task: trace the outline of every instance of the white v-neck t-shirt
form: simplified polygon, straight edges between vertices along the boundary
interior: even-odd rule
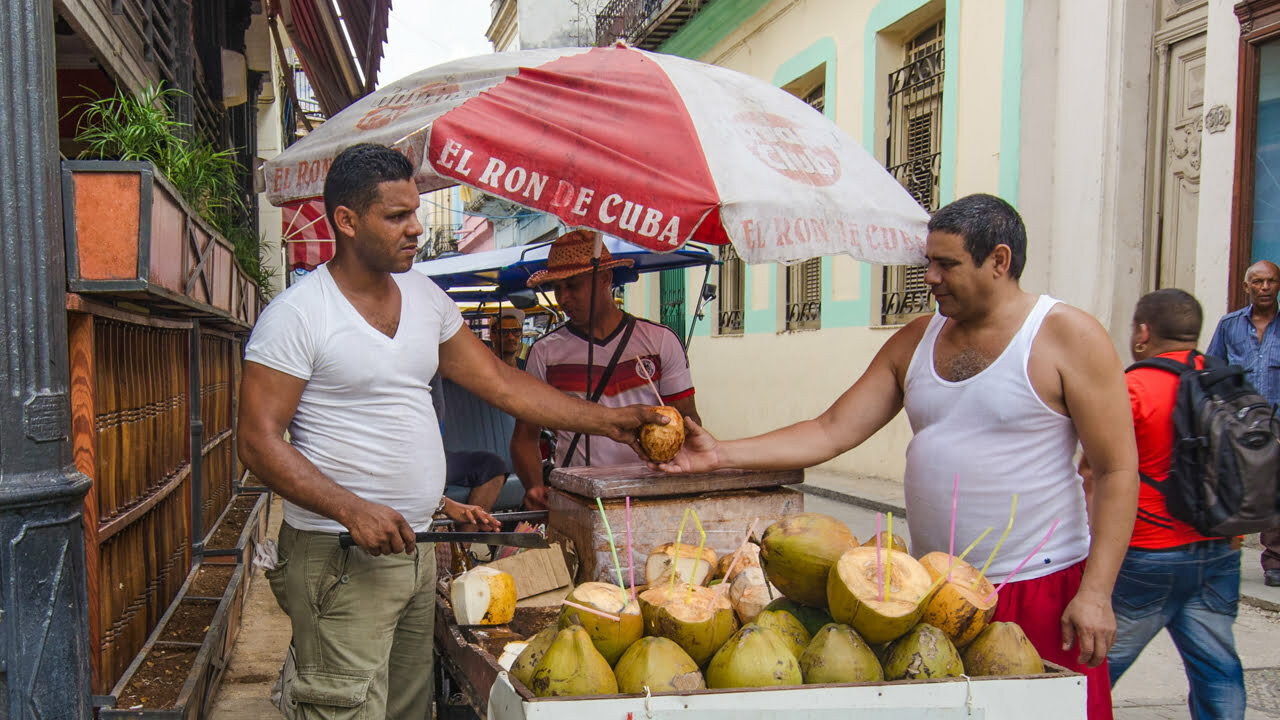
[[[401,513],[416,531],[428,530],[445,485],[445,461],[439,427],[431,398],[430,382],[437,370],[439,347],[463,326],[459,308],[428,278],[414,271],[393,275],[401,294],[400,323],[393,338],[372,327],[342,293],[323,264],[271,301],[260,315],[245,350],[245,359],[307,381],[289,429],[291,443],[327,477],[364,499],[389,506]],[[284,501],[284,521],[297,529],[331,532],[346,530],[339,522]]]

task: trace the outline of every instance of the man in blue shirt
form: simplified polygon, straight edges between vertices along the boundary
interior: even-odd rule
[[[1214,356],[1243,367],[1247,378],[1274,406],[1280,403],[1280,328],[1277,324],[1277,295],[1280,290],[1280,268],[1275,263],[1264,260],[1255,263],[1247,269],[1245,280],[1245,288],[1250,300],[1248,306],[1224,316],[1219,322],[1207,351],[1208,355]],[[1261,560],[1266,586],[1280,586],[1280,526],[1261,533],[1260,540],[1264,548]]]

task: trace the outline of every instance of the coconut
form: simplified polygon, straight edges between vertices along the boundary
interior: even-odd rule
[[[699,665],[703,664],[738,630],[738,623],[729,600],[721,592],[699,586],[677,585],[675,591],[658,604],[653,613],[652,634],[670,639],[680,647]]]
[[[746,687],[763,687],[802,684],[803,680],[798,661],[789,649],[785,640],[774,630],[751,624],[743,627],[718,650],[708,665],[705,675],[707,687],[714,689]]]
[[[785,597],[774,599],[763,610],[776,611],[784,611],[796,617],[811,635],[816,635],[819,629],[833,621],[831,614],[826,609],[800,605]]]
[[[1019,626],[1011,622],[995,622],[990,624],[970,643],[963,650],[962,658],[965,672],[974,676],[997,675],[1023,675],[1044,673],[1045,669],[1040,655]]]
[[[538,697],[615,694],[618,690],[616,679],[607,661],[596,648],[591,638],[582,627],[574,625],[559,631],[534,671],[529,687]]]
[[[891,535],[887,531],[883,531],[878,535],[880,547],[891,547],[896,552],[908,553],[908,546],[903,537],[895,533]],[[870,539],[861,544],[865,547],[877,547],[877,536],[873,535]]]
[[[886,649],[883,664],[885,680],[918,679],[949,677],[959,677],[965,670],[959,653],[944,633],[939,629],[926,623],[920,623],[894,642]]]
[[[651,586],[670,583],[672,571],[676,574],[678,584],[692,581],[696,585],[704,585],[711,576],[716,566],[717,558],[715,551],[710,548],[703,548],[700,555],[697,546],[683,544],[667,543],[652,550],[647,559],[645,567],[646,583]]]
[[[626,693],[663,692],[667,691],[682,692],[705,688],[705,681],[697,665],[687,653],[671,640],[661,637],[645,637],[630,646],[615,665],[614,672],[620,691]]]
[[[826,591],[827,577],[831,568],[844,552],[857,546],[857,540],[843,523],[830,516],[813,513],[801,513],[787,516],[770,526],[761,538],[761,564],[768,578],[785,596],[798,603],[816,607],[825,607],[827,602]]]
[[[798,659],[811,640],[812,637],[799,620],[789,613],[782,611],[767,611],[761,611],[754,621],[756,625],[776,630],[786,641],[793,653]]]
[[[754,621],[756,617],[773,599],[781,595],[780,591],[769,586],[761,568],[753,567],[741,572],[735,572],[735,577],[729,589],[729,598],[740,621],[744,624]]]
[[[884,680],[882,668],[876,655],[863,639],[850,626],[830,623],[821,627],[799,658],[800,666],[805,684],[871,682]]]
[[[742,572],[750,568],[760,568],[759,560],[760,548],[757,544],[748,542],[743,544],[737,551],[728,553],[719,559],[714,576],[716,578],[723,578],[725,582],[731,582]],[[734,565],[733,576],[726,578],[730,565]],[[737,558],[735,565],[735,554]]]
[[[646,455],[654,462],[668,462],[676,456],[682,447],[685,439],[685,431],[683,419],[679,411],[672,407],[666,405],[647,408],[669,418],[670,422],[664,425],[653,423],[642,425],[639,431],[639,443]]]
[[[845,553],[831,570],[827,590],[830,612],[836,622],[850,625],[869,643],[882,643],[902,636],[920,620],[926,594],[932,584],[929,574],[919,562],[904,553],[893,553],[891,563],[886,563],[889,553],[888,549],[881,549],[878,562],[876,548],[858,547]],[[884,580],[884,599],[880,601],[881,591],[880,574],[887,570]]]
[[[510,667],[508,672],[527,687],[531,684],[534,671],[559,632],[558,626],[553,624],[534,635],[527,643]]]
[[[508,623],[513,619],[516,600],[516,592],[514,580],[510,574],[487,566],[478,566],[455,577],[450,587],[450,599],[458,625],[495,625]]]
[[[940,584],[924,608],[922,620],[942,630],[957,648],[962,648],[974,639],[986,627],[995,611],[994,587],[977,568],[962,560],[957,559],[948,579]],[[927,570],[934,581],[946,574],[952,558],[945,552],[932,552],[920,558],[920,563]]]
[[[559,625],[562,629],[574,625],[579,625],[586,631],[601,654],[612,665],[628,647],[644,634],[643,620],[638,605],[631,602],[626,591],[615,585],[599,582],[588,582],[577,586],[569,593],[567,600],[620,618],[613,620],[567,606],[562,607],[559,618]]]

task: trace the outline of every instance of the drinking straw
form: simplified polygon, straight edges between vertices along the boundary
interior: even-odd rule
[[[562,604],[577,610],[598,616],[616,622],[620,622],[620,616],[614,615],[565,599],[563,599]]]
[[[880,591],[879,596],[880,601],[884,601],[885,590],[883,566],[880,554],[881,548],[881,519],[882,513],[877,512],[876,543],[877,577]]]
[[[986,572],[1000,548],[1010,532],[1015,517],[1018,494],[1014,493],[1012,497],[1011,511],[1007,527],[993,549],[990,555],[980,571],[982,576],[985,576]],[[975,578],[974,583],[974,588],[978,587],[979,578]]]
[[[759,518],[754,518],[748,528],[745,536],[743,540],[738,546],[733,555],[725,575],[725,581],[717,586],[717,590],[723,587],[727,589],[741,555],[743,549],[753,533],[758,522]]]
[[[957,509],[959,475],[956,472],[953,488],[953,499],[951,511],[948,558],[950,562],[954,556],[955,524]],[[950,571],[948,571],[947,580],[951,581]]]
[[[665,405],[664,399],[656,387],[652,379],[652,375],[648,367],[645,363],[643,358],[637,358],[636,363],[636,373],[646,380],[657,397],[657,404],[661,406]]]
[[[890,510],[887,514],[887,532],[889,539],[886,545],[886,551],[884,575],[884,581],[885,585],[891,585],[891,570],[893,537],[893,515]],[[879,538],[879,533],[876,537]]]
[[[993,528],[989,527],[984,531],[957,557],[952,559],[945,573],[939,575],[921,599],[923,601],[929,597],[943,580],[947,578],[955,564],[962,560],[976,545],[980,543]]]
[[[630,511],[630,498],[628,494],[625,498],[626,545],[626,550],[629,561],[629,584],[631,592],[632,601],[637,602],[635,589],[634,572],[634,555],[632,547],[631,512]]]
[[[985,602],[989,602],[997,596],[999,592],[1026,563],[1030,561],[1041,549],[1047,542],[1059,523],[1060,519],[1056,519],[1044,538],[1035,548],[1005,579],[987,598]]]
[[[695,510],[690,507],[689,511],[699,531],[701,539],[694,560],[694,564],[688,582],[685,603],[687,605],[691,597],[691,593],[693,585],[693,579],[696,575],[698,564],[702,556],[703,549],[705,545],[706,535],[704,530],[700,523]]]
[[[624,583],[614,538],[601,500],[598,496],[596,499],[598,508],[602,518],[606,531],[615,566],[619,588],[624,588]]]
[[[668,597],[674,594],[674,590],[677,576],[677,562],[680,556],[682,547],[681,543],[683,531],[692,507],[687,507],[678,530],[673,558],[671,562],[671,580]]]

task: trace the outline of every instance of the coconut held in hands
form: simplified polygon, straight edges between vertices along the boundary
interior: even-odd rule
[[[685,439],[685,431],[683,419],[679,411],[672,407],[666,405],[648,408],[669,418],[670,422],[666,424],[644,424],[639,431],[639,440],[641,447],[650,460],[654,462],[668,462],[676,456],[682,447]]]

